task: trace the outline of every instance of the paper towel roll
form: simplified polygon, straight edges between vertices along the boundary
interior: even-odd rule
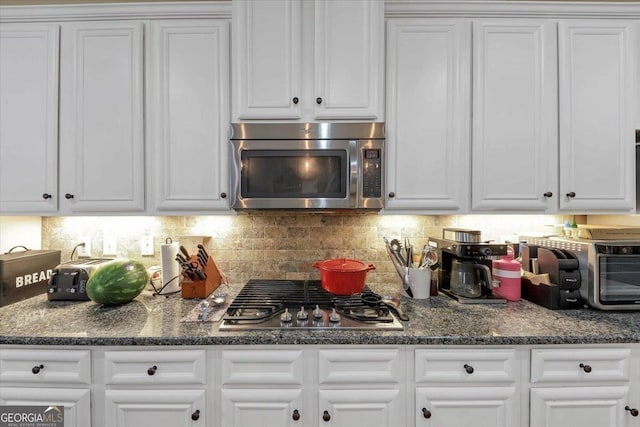
[[[162,289],[158,291],[161,294],[168,294],[178,292],[180,288],[179,286],[180,280],[180,266],[176,258],[179,251],[179,242],[171,242],[173,243],[161,244],[161,257],[162,279]]]

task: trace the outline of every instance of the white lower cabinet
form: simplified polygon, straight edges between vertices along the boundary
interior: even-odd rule
[[[571,351],[567,349],[533,349],[531,355],[530,427],[627,427],[640,425],[640,419],[633,414],[639,403],[630,390],[640,385],[636,381],[632,381],[632,352],[630,348],[585,348]]]
[[[515,349],[494,348],[482,349],[456,349],[441,348],[437,349],[415,349],[415,420],[416,426],[443,427],[464,427],[468,426],[489,427],[506,427],[520,425],[520,390],[522,386],[520,375],[522,369]]]
[[[518,425],[519,415],[516,387],[417,387],[416,392],[416,426],[445,427],[510,427]]]
[[[207,426],[208,406],[206,386],[207,382],[206,349],[177,350],[169,349],[159,350],[110,350],[100,354],[95,376],[104,384],[104,415],[104,427],[134,427],[146,425],[158,427],[182,426],[189,427]]]
[[[632,425],[628,421],[628,416],[625,411],[629,397],[629,387],[564,387],[560,388],[531,388],[531,427],[624,427]]]
[[[22,349],[24,348],[6,349],[2,348],[0,352],[0,405],[29,405],[62,407],[53,410],[61,409],[65,427],[91,427],[91,351],[87,349],[83,350]]]
[[[105,395],[105,427],[131,427],[150,426],[161,427],[180,426],[189,427],[206,426],[206,412],[202,409],[206,407],[205,390],[106,390]]]
[[[640,427],[640,344],[580,346],[369,346],[307,346],[265,345],[162,347],[89,347],[62,349],[47,347],[26,349],[22,346],[0,346],[0,405],[56,405],[64,407],[65,427],[175,427],[353,427]]]
[[[337,390],[319,390],[318,401],[320,410],[318,426],[326,425],[338,427],[347,427],[360,425],[371,427],[388,427],[405,425],[402,421],[402,409],[401,394],[398,388],[390,389],[359,389]]]
[[[278,389],[263,388],[259,389],[222,389],[221,417],[222,421],[221,425],[227,427],[256,426],[299,426],[304,425],[301,417],[306,416],[303,406],[301,388],[293,389]]]

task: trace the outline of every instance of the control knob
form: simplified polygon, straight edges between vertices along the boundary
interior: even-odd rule
[[[323,313],[321,309],[320,309],[318,305],[317,304],[315,308],[313,311],[313,317],[317,319],[319,319],[323,317]]]
[[[298,320],[304,321],[308,319],[308,314],[304,307],[305,306],[302,306],[299,312],[297,312],[296,316]]]
[[[339,314],[337,313],[335,308],[333,308],[331,313],[330,314],[329,318],[330,322],[334,322],[335,323],[340,322],[341,318]]]
[[[288,308],[285,308],[285,311],[281,314],[280,319],[281,321],[286,322],[291,322],[292,318],[292,316],[290,312],[289,313]]]

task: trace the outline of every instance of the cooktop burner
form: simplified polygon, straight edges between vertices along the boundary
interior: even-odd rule
[[[366,329],[403,330],[402,325],[386,304],[382,303],[379,296],[366,287],[362,293],[346,296],[334,295],[324,290],[318,280],[258,280],[252,279],[247,282],[228,308],[219,330],[223,331],[238,330],[273,329],[286,329],[290,328],[318,330],[325,329]]]

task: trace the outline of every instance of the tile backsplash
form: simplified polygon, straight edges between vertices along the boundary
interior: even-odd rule
[[[502,241],[521,231],[539,230],[547,225],[564,223],[565,216],[476,215],[451,216],[347,214],[291,213],[287,212],[262,212],[242,215],[182,217],[42,217],[42,249],[62,249],[62,261],[69,260],[74,246],[85,239],[91,239],[91,257],[101,257],[105,235],[117,240],[117,255],[138,259],[148,266],[160,265],[160,246],[168,238],[180,243],[193,253],[201,242],[232,283],[243,283],[250,278],[294,279],[320,278],[317,270],[312,267],[312,262],[339,257],[351,258],[375,265],[377,269],[368,273],[367,281],[371,283],[381,283],[399,280],[384,248],[383,236],[410,238],[416,247],[422,247],[430,236],[440,237],[444,227],[461,227],[481,230],[483,240]],[[154,256],[141,256],[139,239],[143,236],[152,236],[154,241]]]

